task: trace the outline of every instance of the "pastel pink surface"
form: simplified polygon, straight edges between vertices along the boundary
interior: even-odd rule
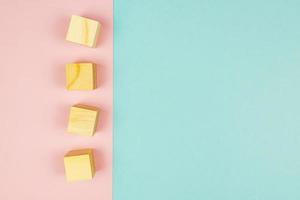
[[[0,122],[1,126],[0,133],[0,199],[7,200],[70,200],[100,200],[112,200],[112,122],[113,76],[113,0],[32,0],[28,1],[12,0],[0,0],[0,21],[1,25],[0,50],[1,59],[0,72]],[[64,154],[71,149],[81,148],[92,147],[96,149],[96,157],[97,173],[92,181],[69,183],[65,181],[63,161]],[[99,106],[102,110],[97,131],[94,137],[85,137],[70,135],[66,132],[69,108],[72,105],[79,103],[89,104]],[[69,92],[65,89],[65,63],[89,60],[98,64],[99,88],[93,91]],[[94,49],[74,44],[66,41],[65,37],[70,17],[72,13],[101,21],[103,31],[100,36],[97,48]]]

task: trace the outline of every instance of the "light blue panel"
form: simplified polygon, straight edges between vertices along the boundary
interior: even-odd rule
[[[215,1],[209,0],[115,0],[115,45],[114,160],[114,200],[300,200],[300,0],[254,0],[250,1],[232,0]]]

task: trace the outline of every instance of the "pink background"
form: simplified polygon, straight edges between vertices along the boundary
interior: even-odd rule
[[[1,57],[0,74],[0,89],[1,93],[0,116],[0,123],[1,127],[0,136],[0,199],[5,200],[72,200],[108,200],[112,199],[112,115],[113,69],[113,21],[112,0],[31,0],[27,1],[21,0],[0,0],[0,21],[1,27],[0,36],[0,53]],[[63,156],[70,149],[93,147],[96,151],[96,158],[97,172],[95,178],[91,181],[67,183],[64,176]],[[97,132],[94,137],[84,137],[68,135],[66,131],[69,107],[78,103],[90,104],[101,107],[102,111]],[[65,63],[80,61],[93,62],[98,63],[98,74],[100,87],[95,91],[69,92],[65,89]],[[103,29],[98,46],[94,49],[78,45],[65,41],[65,37],[69,20],[72,14],[80,15],[98,20],[102,23]]]

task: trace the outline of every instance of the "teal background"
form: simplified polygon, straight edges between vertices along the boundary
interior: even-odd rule
[[[300,195],[300,94],[300,1],[266,0],[239,1],[229,0],[224,1],[192,0],[115,0],[114,91],[114,149],[113,190],[114,200],[281,200],[300,200]]]

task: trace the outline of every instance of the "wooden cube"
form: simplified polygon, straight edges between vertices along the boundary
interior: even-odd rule
[[[93,149],[80,149],[78,150],[73,150],[67,153],[64,157],[64,159],[65,173],[67,181],[72,182],[70,181],[88,180],[92,179],[95,173],[95,165],[94,160]]]
[[[86,136],[93,136],[96,130],[99,113],[99,109],[95,107],[84,105],[82,105],[78,104],[80,105],[75,105],[71,107],[70,114],[69,113],[68,132],[71,134]]]
[[[96,47],[97,39],[100,31],[101,25],[98,21],[79,16],[75,15],[72,15],[69,26],[66,38],[66,40],[72,42],[83,45],[91,47]]]
[[[72,63],[66,65],[66,86],[67,90],[92,90],[96,88],[97,87],[96,64],[92,63]]]

